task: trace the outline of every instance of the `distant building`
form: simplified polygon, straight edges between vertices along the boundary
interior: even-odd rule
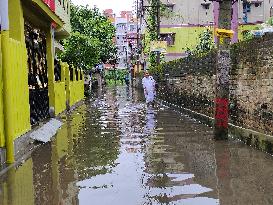
[[[192,0],[188,1],[180,0],[160,0],[165,6],[165,12],[161,14],[161,39],[167,41],[168,47],[166,57],[166,61],[168,61],[183,57],[187,48],[192,49],[198,44],[198,35],[208,28],[213,31],[214,27],[218,25],[219,3],[206,0]],[[233,13],[232,28],[236,34],[232,40],[233,42],[237,42],[242,36],[242,31],[253,29],[258,24],[265,22],[272,14],[273,3],[270,3],[270,0],[260,0],[246,1],[240,0],[233,4]],[[145,6],[149,5],[148,0],[144,0],[144,4]],[[235,26],[239,23],[239,27]]]
[[[136,39],[137,35],[137,21],[135,17],[134,16],[132,11],[121,11],[119,16],[118,17],[114,14],[112,9],[108,9],[104,11],[104,15],[108,17],[116,28],[116,35],[115,40],[118,51],[118,68],[127,68],[130,63],[132,63],[131,61],[132,55],[134,52],[136,47],[137,41]]]
[[[121,68],[125,68],[127,67],[128,55],[128,45],[127,38],[128,22],[127,18],[117,17],[115,22],[116,32],[116,44],[118,52],[118,67]]]

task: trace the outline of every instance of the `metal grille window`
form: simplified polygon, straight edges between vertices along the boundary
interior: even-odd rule
[[[161,32],[160,37],[162,41],[166,41],[168,46],[169,46],[175,45],[175,33],[162,33]]]
[[[173,3],[169,3],[169,2],[163,5],[168,9],[169,12],[173,12],[175,4]]]
[[[211,3],[209,2],[203,2],[205,3],[201,3],[202,7],[207,10],[210,8]]]
[[[40,31],[36,29],[32,29],[29,25],[26,25],[26,44],[28,56],[28,63],[29,73],[28,77],[29,85],[31,88],[35,88],[37,89],[42,88],[46,88],[48,85],[47,69],[46,58],[46,42],[45,35],[43,35]]]
[[[36,124],[40,121],[44,119],[49,117],[49,109],[48,86],[48,81],[46,47],[46,38],[44,33],[40,30],[34,27],[27,23],[25,25],[25,36],[26,46],[28,57],[28,79],[29,91],[30,97],[29,95],[30,107],[30,113],[31,125]]]
[[[243,2],[243,13],[251,12],[251,3],[249,2]]]

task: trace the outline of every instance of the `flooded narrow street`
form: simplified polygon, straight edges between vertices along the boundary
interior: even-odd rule
[[[273,205],[273,157],[235,141],[227,142],[216,142],[212,139],[213,135],[212,129],[169,108],[159,104],[154,108],[147,108],[143,102],[141,92],[128,90],[124,87],[107,88],[96,98],[88,100],[69,115],[61,117],[66,122],[55,138],[52,143],[45,144],[31,154],[31,157],[20,166],[11,170],[1,177],[0,194],[0,204],[9,205],[43,205],[137,205],[155,205],[159,204],[178,205]]]

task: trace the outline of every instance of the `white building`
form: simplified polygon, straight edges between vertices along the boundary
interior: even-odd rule
[[[115,21],[116,33],[116,44],[118,51],[118,68],[126,68],[127,66],[128,56],[128,52],[129,48],[127,38],[128,26],[128,22],[127,18],[119,17],[117,17]]]

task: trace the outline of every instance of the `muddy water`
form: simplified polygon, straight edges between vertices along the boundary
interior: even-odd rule
[[[108,88],[105,92],[99,93],[98,98],[85,101],[87,102],[69,115],[62,117],[66,122],[52,143],[45,144],[39,149],[34,151],[29,159],[20,166],[10,170],[7,174],[1,177],[0,192],[0,204],[21,205],[45,204],[52,205],[146,205],[168,204],[187,205],[273,205],[273,158],[269,155],[260,152],[235,141],[229,142],[213,142],[211,129],[160,104],[155,108],[147,108],[141,99],[140,93],[121,87],[116,88]]]

